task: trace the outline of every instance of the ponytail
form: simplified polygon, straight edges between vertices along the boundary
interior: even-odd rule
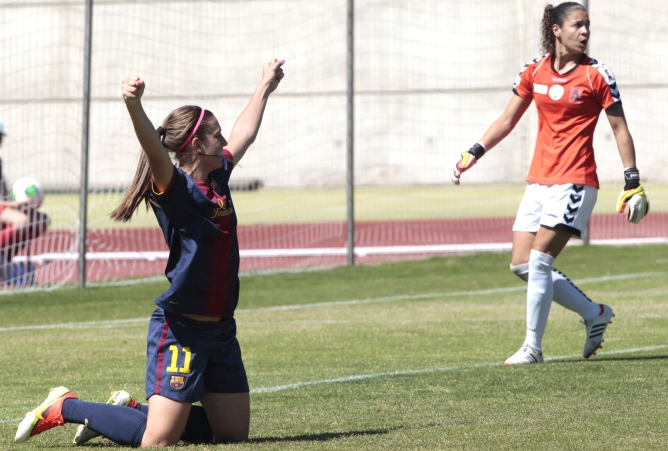
[[[541,52],[545,54],[549,53],[554,54],[555,50],[555,36],[552,30],[552,15],[554,8],[551,4],[547,4],[545,7],[541,24]]]
[[[141,202],[145,201],[147,211],[149,207],[149,196],[151,188],[151,172],[147,156],[142,148],[139,158],[139,163],[134,177],[128,189],[124,194],[119,205],[110,215],[113,220],[119,222],[128,222],[131,218]]]

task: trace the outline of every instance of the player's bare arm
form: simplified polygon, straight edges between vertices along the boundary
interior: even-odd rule
[[[612,129],[617,145],[618,149],[624,168],[632,167],[636,167],[635,149],[632,137],[629,131],[624,112],[622,105],[605,112]]]
[[[29,209],[30,205],[29,206],[29,201],[17,201],[9,200],[11,201],[0,200],[0,206],[19,210],[25,210]]]
[[[608,119],[614,134],[620,156],[624,167],[624,178],[625,184],[620,194],[615,208],[618,213],[622,214],[627,210],[627,221],[634,223],[639,223],[649,211],[650,203],[645,192],[644,188],[640,182],[640,172],[636,166],[635,149],[632,137],[629,131],[622,105],[606,112]]]
[[[532,102],[531,98],[526,99],[514,94],[503,113],[490,127],[480,140],[469,150],[461,154],[460,158],[453,168],[452,181],[455,185],[459,185],[461,174],[474,166],[477,161],[489,150],[495,146],[507,136],[514,128]]]
[[[255,140],[257,136],[269,95],[277,88],[284,75],[282,67],[285,61],[274,58],[263,65],[263,73],[261,81],[248,104],[236,121],[231,132],[226,148],[232,154],[235,165],[242,158],[246,151]]]
[[[513,95],[505,110],[501,115],[489,128],[485,133],[480,141],[485,147],[488,152],[505,138],[515,127],[532,102],[532,98],[523,98],[517,95]]]
[[[147,156],[152,174],[153,180],[158,190],[162,191],[168,187],[172,177],[173,171],[173,166],[168,154],[157,135],[154,127],[143,109],[141,102],[141,98],[145,89],[145,82],[137,76],[128,76],[122,83],[122,94],[140,144]]]

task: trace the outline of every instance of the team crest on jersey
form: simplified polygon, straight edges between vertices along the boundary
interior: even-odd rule
[[[582,98],[583,88],[581,87],[571,87],[571,90],[569,98],[569,102],[571,103],[578,104],[582,103]]]
[[[223,191],[222,190],[220,186],[215,180],[211,180],[210,182],[210,186],[213,191],[219,194]]]
[[[184,376],[171,376],[170,379],[170,387],[176,390],[179,390],[183,388],[185,384],[185,380]]]
[[[554,100],[558,100],[562,98],[564,93],[564,89],[562,85],[552,85],[549,90],[549,94],[550,98]]]
[[[611,86],[616,84],[616,79],[611,69],[605,64],[596,62],[596,63],[592,65],[596,68],[603,77],[607,84]]]

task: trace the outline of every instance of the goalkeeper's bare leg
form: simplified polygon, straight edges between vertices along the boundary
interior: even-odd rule
[[[563,273],[557,269],[552,267],[551,272],[553,291],[552,299],[564,307],[579,314],[586,327],[587,337],[583,353],[586,359],[595,354],[595,351],[601,347],[604,333],[610,318],[614,315],[610,307],[594,302]],[[529,258],[536,234],[531,232],[514,232],[513,241],[513,251],[512,262],[510,266],[511,271],[521,279],[528,283],[529,275]]]

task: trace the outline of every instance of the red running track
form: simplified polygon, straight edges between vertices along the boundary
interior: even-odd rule
[[[356,247],[447,245],[451,244],[510,243],[512,239],[511,230],[514,218],[480,218],[474,219],[428,220],[377,222],[356,222]],[[282,249],[344,248],[346,244],[346,223],[329,223],[254,225],[237,227],[241,250]],[[167,250],[161,231],[157,228],[93,230],[88,233],[88,252],[163,252]],[[590,225],[590,236],[592,240],[668,237],[668,213],[655,213],[649,215],[638,225],[627,223],[621,215],[593,215]],[[158,259],[153,261],[108,259],[104,261],[92,260],[87,262],[87,281],[101,281],[121,278],[154,276],[163,274],[165,259]],[[345,255],[330,256],[290,257],[241,257],[241,271],[267,270],[283,268],[338,265],[347,263]],[[78,252],[75,232],[47,232],[47,233],[30,246],[30,255],[35,256],[48,253]],[[37,266],[37,276],[40,283],[76,282],[78,271],[76,260],[54,261]],[[362,264],[425,257],[425,253],[357,256],[356,262]]]

